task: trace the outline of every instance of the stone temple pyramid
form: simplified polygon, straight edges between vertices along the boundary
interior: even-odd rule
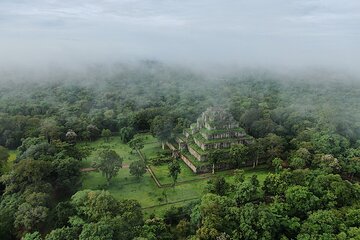
[[[178,137],[177,141],[181,155],[181,157],[188,166],[195,172],[209,172],[210,170],[209,164],[207,161],[207,155],[216,149],[230,149],[231,146],[235,144],[247,144],[252,138],[245,133],[244,129],[240,128],[238,123],[228,111],[220,107],[211,107],[201,114],[201,115],[197,120],[197,122],[190,125],[190,128],[184,130],[183,134]],[[229,166],[222,166],[225,168],[229,168]]]

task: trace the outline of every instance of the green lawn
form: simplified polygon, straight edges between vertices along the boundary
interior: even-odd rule
[[[79,143],[80,146],[87,146],[91,152],[90,156],[83,160],[82,168],[91,167],[91,163],[96,159],[98,150],[109,148],[115,150],[123,159],[123,167],[117,176],[113,178],[109,186],[107,186],[105,178],[98,172],[89,172],[83,173],[82,189],[88,189],[99,190],[104,189],[110,192],[116,199],[134,199],[138,201],[144,209],[145,217],[151,214],[162,215],[166,210],[172,206],[181,206],[189,202],[194,201],[194,198],[200,199],[204,192],[208,179],[215,175],[209,174],[198,175],[193,173],[182,161],[180,162],[181,170],[176,187],[158,188],[148,172],[142,178],[137,179],[129,174],[128,166],[131,162],[141,159],[137,153],[131,153],[131,149],[120,141],[119,137],[114,136],[110,138],[109,142],[105,142],[103,138],[93,142]],[[144,137],[145,146],[141,151],[148,159],[156,157],[160,153],[164,153],[167,151],[161,149],[161,145],[154,137],[149,134],[142,134],[137,136]],[[158,166],[150,166],[162,185],[172,183],[172,179],[168,175],[168,167],[166,164]],[[249,179],[253,174],[257,174],[260,182],[263,182],[266,176],[269,171],[263,167],[259,167],[255,169],[249,168],[245,168],[245,176]],[[216,176],[224,176],[228,182],[233,182],[233,171],[229,170],[215,173]],[[10,151],[10,156],[8,160],[8,167],[10,168],[17,155],[17,151]],[[166,203],[165,194],[168,198]]]
[[[166,210],[172,206],[181,206],[191,201],[195,198],[200,198],[203,194],[208,179],[213,176],[212,174],[196,175],[181,161],[181,173],[178,179],[178,183],[175,188],[171,187],[162,188],[158,188],[148,172],[139,180],[130,175],[127,167],[120,169],[119,174],[112,179],[110,186],[107,186],[105,178],[98,172],[88,172],[83,174],[83,184],[82,189],[107,189],[116,199],[135,199],[142,205],[146,216],[153,213],[157,215],[162,215]],[[114,150],[124,158],[124,165],[129,164],[133,161],[141,158],[136,154],[131,154],[130,149],[127,145],[122,143],[118,137],[112,137],[108,143],[101,139],[97,141],[84,144],[88,146],[92,149],[92,153],[88,158],[84,160],[84,167],[89,167],[91,163],[96,157],[96,150],[108,147]],[[160,153],[165,151],[161,149],[161,145],[155,138],[148,134],[141,134],[145,141],[145,146],[141,151],[148,159],[155,157]],[[172,180],[168,175],[167,165],[153,166],[151,167],[161,184],[171,184]],[[265,167],[260,167],[256,169],[248,168],[245,169],[245,176],[249,179],[252,174],[257,174],[260,182],[263,182],[268,171]],[[233,182],[233,170],[217,172],[215,175],[224,176],[229,182]],[[166,203],[165,194],[167,197],[167,205]]]
[[[159,166],[151,166],[151,168],[159,181],[162,185],[167,184],[172,184],[173,181],[171,177],[169,177],[168,165],[161,165]],[[203,177],[192,172],[186,165],[183,161],[179,161],[181,169],[181,172],[178,177],[177,182],[181,183],[181,182],[198,179],[202,179]]]
[[[121,141],[119,137],[111,137],[108,142],[104,141],[104,139],[100,139],[96,141],[84,143],[80,143],[79,145],[88,147],[89,148],[91,152],[90,156],[85,159],[83,159],[83,162],[82,167],[86,168],[87,167],[91,167],[92,163],[92,162],[96,161],[97,155],[97,151],[107,148],[109,148],[115,150],[123,159],[123,165],[128,165],[133,161],[139,160],[139,156],[138,155],[135,151],[131,154],[131,149],[127,144],[123,144]]]
[[[137,136],[143,137],[144,141],[145,144],[143,149],[141,149],[141,151],[147,158],[148,159],[154,158],[158,156],[158,154],[165,153],[166,153],[166,150],[163,150],[161,147],[161,143],[157,141],[158,140],[151,135],[149,134],[141,134]]]

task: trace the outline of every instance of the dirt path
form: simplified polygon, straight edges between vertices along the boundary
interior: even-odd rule
[[[82,168],[81,167],[80,172],[88,172],[97,171],[97,169],[95,168],[89,167],[91,168]],[[129,164],[123,164],[122,168],[127,169],[129,168]]]
[[[79,172],[86,172],[97,171],[97,169],[95,168],[83,168],[79,170],[81,171]]]

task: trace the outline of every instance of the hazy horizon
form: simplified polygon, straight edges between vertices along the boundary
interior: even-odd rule
[[[182,1],[127,0],[119,1],[108,0],[104,1],[84,0],[69,1],[41,0],[28,1],[16,0],[2,0],[0,4],[0,65],[2,69],[13,68],[31,68],[40,69],[55,66],[71,67],[86,64],[105,64],[117,62],[135,62],[142,59],[153,59],[163,62],[196,68],[210,69],[214,66],[226,67],[277,68],[301,69],[308,68],[325,68],[360,73],[357,65],[360,59],[360,2],[353,0],[340,1],[332,0],[319,0],[287,1],[283,0],[225,1],[204,0]]]

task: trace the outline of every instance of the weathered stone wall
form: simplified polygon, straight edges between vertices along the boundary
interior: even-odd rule
[[[187,138],[191,135],[186,131],[184,131],[183,133],[186,138]]]
[[[244,137],[247,135],[245,133],[241,132],[234,132],[234,136],[237,137]]]
[[[195,144],[199,146],[202,150],[206,150],[206,145],[203,143],[202,143],[196,139],[194,137],[194,140]]]
[[[200,132],[200,133],[204,139],[209,140],[209,135],[203,132]]]
[[[166,145],[170,148],[169,149],[173,151],[177,150],[171,143],[167,142],[166,141]]]
[[[195,173],[197,173],[197,169],[191,162],[187,157],[182,154],[181,153],[180,157],[189,168]]]
[[[247,135],[242,132],[233,131],[229,130],[228,132],[222,133],[214,133],[210,134],[203,132],[201,132],[202,137],[208,140],[215,139],[235,138],[237,138],[245,137]]]
[[[237,144],[243,144],[246,142],[242,139],[238,139],[240,140],[234,140],[227,142],[220,142],[210,143],[204,144],[195,140],[195,142],[199,142],[196,144],[204,150],[215,149],[221,149],[230,148],[232,145]]]
[[[179,143],[179,150],[182,150],[187,149],[187,144],[183,142],[184,143]]]
[[[196,150],[189,146],[188,145],[188,150],[190,154],[191,154],[197,159],[200,161],[206,161],[206,156],[199,154]]]
[[[235,167],[231,164],[227,163],[220,163],[216,165],[215,166],[215,171],[218,171],[230,169],[234,168]],[[197,168],[197,173],[208,173],[212,172],[212,164],[209,163],[208,165],[204,165],[202,166]]]
[[[242,164],[238,166],[236,166],[230,163],[226,163],[224,162],[222,163],[218,163],[215,167],[215,172],[217,171],[221,171],[231,169],[233,169],[237,167],[249,167],[253,166],[253,163],[251,162],[247,162]],[[212,165],[209,163],[208,165],[204,165],[197,168],[197,172],[195,173],[208,173],[212,172]]]

